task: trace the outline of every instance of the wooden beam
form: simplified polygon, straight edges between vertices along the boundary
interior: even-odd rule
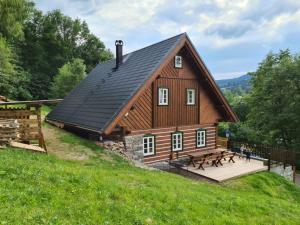
[[[26,144],[13,141],[12,141],[8,144],[13,147],[18,148],[34,151],[34,152],[47,153],[44,149],[38,146],[30,145]]]
[[[3,105],[3,106],[12,105],[20,104],[29,105],[34,105],[51,104],[55,104],[60,102],[64,99],[53,99],[51,100],[41,100],[25,101],[16,101],[4,102],[0,102],[0,106]]]

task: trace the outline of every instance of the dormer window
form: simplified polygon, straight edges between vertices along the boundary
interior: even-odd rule
[[[195,89],[187,89],[187,105],[195,105]]]
[[[175,56],[175,63],[174,61],[175,68],[182,68],[182,56],[177,56],[179,55]]]
[[[159,88],[158,91],[158,105],[168,105],[168,89],[166,88]]]

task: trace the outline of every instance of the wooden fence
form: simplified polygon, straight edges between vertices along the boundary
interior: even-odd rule
[[[228,147],[228,138],[221,137],[217,137],[217,146],[223,148],[227,149]]]
[[[287,150],[283,148],[279,147],[260,144],[242,142],[234,141],[229,141],[228,144],[228,148],[236,152],[240,152],[240,150],[242,146],[251,152],[251,156],[260,158],[265,159],[267,160],[268,164],[268,169],[270,170],[272,164],[281,163],[283,163],[285,169],[286,165],[290,165],[294,167],[296,166],[296,152],[292,150]]]

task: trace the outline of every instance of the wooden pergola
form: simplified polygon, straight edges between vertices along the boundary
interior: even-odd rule
[[[29,150],[38,151],[42,152],[42,150],[47,154],[47,149],[45,143],[44,137],[42,131],[41,105],[46,104],[55,104],[59,103],[62,99],[56,99],[52,100],[44,100],[24,101],[20,101],[0,102],[0,119],[16,119],[20,125],[19,131],[20,135],[17,143],[14,141],[12,146],[21,148],[34,143],[37,142],[40,148],[33,148],[36,146],[27,146]]]

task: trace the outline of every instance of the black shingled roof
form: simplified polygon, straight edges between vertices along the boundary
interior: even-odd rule
[[[125,55],[123,59],[123,64],[115,71],[115,58],[106,62],[97,65],[79,85],[57,106],[48,114],[47,119],[57,121],[87,129],[102,132],[114,119],[135,93],[142,87],[145,82],[154,72],[174,48],[186,34],[184,33]]]

